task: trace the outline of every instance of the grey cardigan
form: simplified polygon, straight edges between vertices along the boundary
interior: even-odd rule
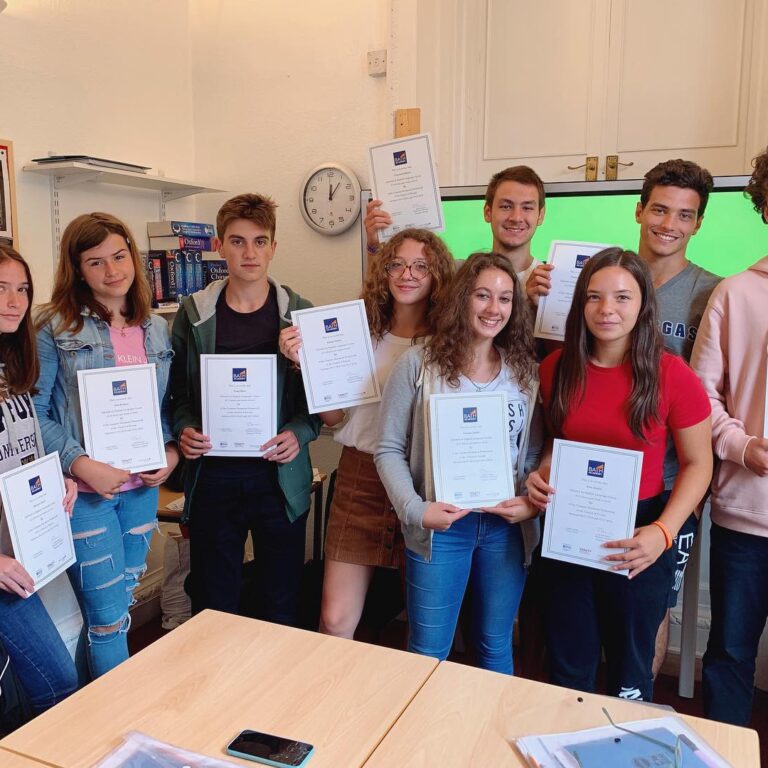
[[[429,394],[436,389],[435,384],[439,374],[424,364],[424,347],[413,347],[400,357],[387,380],[382,399],[377,448],[374,457],[378,473],[401,523],[406,545],[412,551],[430,560],[433,531],[422,526],[424,511],[434,499],[428,412]],[[521,433],[518,460],[515,473],[516,488],[521,496],[525,493],[524,479],[538,464],[543,442],[543,430],[540,409],[536,407],[538,384],[537,380],[528,396],[527,423]],[[540,526],[538,518],[520,522],[525,551],[525,565],[530,564],[531,553],[540,540]]]

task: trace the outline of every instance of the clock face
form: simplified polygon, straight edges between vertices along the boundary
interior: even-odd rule
[[[352,171],[341,165],[327,163],[316,168],[308,175],[303,185],[300,202],[301,210],[305,220],[311,227],[322,234],[331,235],[340,234],[352,226],[359,215],[361,204],[361,192],[359,182]]]

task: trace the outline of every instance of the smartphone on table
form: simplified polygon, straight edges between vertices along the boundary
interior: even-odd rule
[[[305,765],[313,753],[314,749],[313,745],[299,741],[252,730],[243,730],[228,744],[226,750],[228,754],[278,768],[298,768]]]

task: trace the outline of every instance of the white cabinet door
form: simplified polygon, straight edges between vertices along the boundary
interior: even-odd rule
[[[768,61],[759,48],[765,44],[768,0],[484,0],[396,0],[394,33],[408,29],[410,45],[397,49],[393,95],[404,99],[395,106],[421,106],[423,128],[434,133],[441,184],[484,184],[494,172],[510,164],[531,164],[547,182],[584,179],[584,169],[570,170],[591,155],[599,155],[602,179],[607,154],[616,154],[632,167],[620,168],[619,176],[637,178],[659,161],[679,156],[698,161],[716,174],[746,173],[756,143],[749,138],[759,131],[758,116],[767,111],[762,93]]]

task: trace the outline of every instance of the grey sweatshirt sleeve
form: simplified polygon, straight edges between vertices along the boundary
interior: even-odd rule
[[[418,348],[412,348],[402,355],[393,368],[386,384],[381,402],[377,446],[374,458],[378,473],[399,518],[406,524],[421,528],[424,513],[429,503],[420,496],[415,486],[423,487],[424,447],[424,426],[420,410],[422,405],[417,384],[423,352]]]

